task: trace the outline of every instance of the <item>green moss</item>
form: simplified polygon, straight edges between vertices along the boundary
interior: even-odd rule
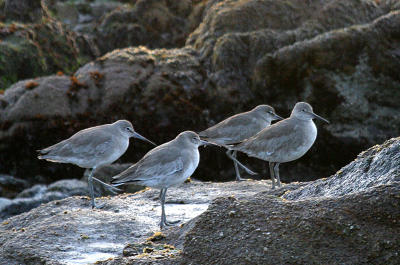
[[[74,34],[65,30],[61,25],[49,19],[46,23],[34,24],[0,23],[0,29],[2,40],[0,43],[0,89],[5,89],[18,80],[30,78],[38,76],[53,74],[59,71],[61,71],[67,74],[72,74],[79,67],[91,59],[79,52],[79,48],[76,46]]]

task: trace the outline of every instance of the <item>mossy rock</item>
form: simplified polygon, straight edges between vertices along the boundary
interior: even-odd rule
[[[49,20],[39,24],[0,23],[0,35],[3,39],[0,43],[0,88],[5,89],[12,84],[19,80],[46,75],[60,71],[68,74],[76,70],[80,65],[89,60],[80,51],[76,43],[76,35],[66,30],[61,24],[49,18]]]

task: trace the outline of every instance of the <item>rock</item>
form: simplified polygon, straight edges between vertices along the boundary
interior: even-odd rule
[[[148,190],[134,194],[125,194],[101,199],[106,203],[102,210],[90,208],[88,197],[73,197],[48,203],[30,211],[4,220],[0,226],[0,263],[9,264],[27,263],[32,260],[48,264],[91,263],[112,265],[123,264],[208,264],[211,259],[214,264],[270,264],[272,259],[276,264],[398,264],[400,260],[398,253],[400,225],[400,182],[393,177],[398,177],[397,160],[400,138],[396,138],[363,153],[343,171],[340,183],[337,174],[324,181],[336,184],[322,188],[326,190],[321,196],[311,193],[291,198],[287,196],[308,189],[311,185],[320,186],[321,180],[308,183],[293,183],[272,191],[270,181],[256,181],[213,183],[190,182],[168,190],[166,212],[170,220],[182,219],[182,225],[158,232],[159,213],[158,190]],[[361,186],[344,194],[337,192],[341,182],[343,191],[358,173]],[[369,165],[368,173],[363,171]],[[380,180],[376,181],[377,176],[381,176]]]
[[[102,166],[97,169],[96,170],[93,175],[96,178],[106,183],[110,183],[112,179],[113,176],[115,176],[123,171],[133,164],[129,163],[126,163],[124,164],[114,164]],[[140,190],[144,189],[144,187],[139,185],[129,184],[131,185],[125,185],[117,187],[125,192],[134,193]],[[97,194],[106,195],[114,195],[102,185],[99,185],[95,184],[95,189],[97,192]],[[87,182],[88,177],[89,173],[89,170],[86,170],[83,179],[82,177],[82,181]]]
[[[89,192],[87,183],[74,179],[64,179],[51,184],[48,186],[40,184],[34,185],[34,186],[23,191],[17,195],[15,199],[9,200],[5,200],[5,198],[0,198],[4,201],[0,204],[0,220],[6,219],[6,218],[26,212],[43,204],[52,201],[66,198],[71,196],[82,195],[88,195]],[[94,187],[97,187],[96,183]]]
[[[398,71],[399,65],[397,42],[400,25],[399,5],[393,1],[354,0],[312,1],[200,1],[190,7],[184,0],[178,5],[165,5],[168,1],[137,1],[133,8],[125,11],[117,10],[103,21],[104,25],[128,21],[130,14],[142,6],[144,16],[136,19],[162,33],[178,17],[190,18],[195,9],[202,22],[190,36],[184,48],[150,50],[144,46],[115,50],[80,68],[72,77],[52,76],[18,82],[0,96],[0,153],[11,154],[0,158],[0,172],[31,178],[36,175],[47,176],[50,182],[62,178],[81,177],[83,170],[70,165],[58,165],[36,161],[34,150],[53,144],[70,136],[78,130],[122,118],[131,120],[138,131],[159,143],[169,140],[185,129],[200,131],[233,114],[250,109],[261,102],[273,105],[281,116],[288,116],[295,103],[301,100],[311,102],[315,111],[331,121],[329,126],[317,124],[319,133],[316,143],[302,159],[281,166],[281,177],[284,182],[312,180],[330,175],[351,161],[361,151],[386,139],[399,136],[400,114],[396,104],[400,99]],[[202,149],[201,163],[195,177],[222,180],[233,179],[234,173],[223,151],[213,148]],[[127,153],[119,162],[135,162],[151,148],[139,142],[134,152],[130,147]],[[263,162],[240,155],[239,159],[259,173],[259,178],[269,178]],[[158,20],[151,15],[164,12],[168,15]],[[21,152],[15,153],[15,144]]]
[[[0,212],[7,207],[12,203],[12,200],[8,199],[9,198],[4,198],[0,197]]]
[[[15,197],[15,195],[24,189],[28,187],[28,182],[22,179],[17,178],[13,177],[13,176],[0,174],[0,197],[4,197],[11,198]]]
[[[193,219],[183,226],[167,230],[158,244],[170,244],[182,252],[172,258],[162,257],[159,264],[208,264],[211,259],[213,264],[272,264],[298,264],[396,264],[400,262],[399,250],[400,216],[400,185],[398,167],[398,150],[400,143],[400,138],[395,138],[361,153],[357,159],[336,174],[326,179],[303,184],[294,183],[274,191],[266,190],[251,196],[217,198],[204,213]],[[98,263],[107,265],[126,264],[150,264],[154,258],[151,254],[147,257],[131,257],[121,256]],[[133,245],[127,245],[126,251],[131,250]],[[332,184],[322,186],[323,182]],[[349,184],[357,188],[349,188]]]
[[[306,156],[287,169],[283,166],[281,175],[284,181],[309,180],[328,174],[333,174],[334,170],[347,164],[361,151],[375,144],[399,135],[400,118],[394,103],[400,100],[398,70],[400,61],[397,55],[396,41],[399,35],[399,4],[391,1],[348,1],[338,0],[326,2],[322,1],[210,1],[205,9],[203,22],[190,36],[186,44],[192,45],[199,51],[201,60],[209,71],[210,83],[241,99],[240,106],[253,102],[253,106],[262,102],[273,105],[283,116],[288,116],[293,105],[300,99],[311,103],[315,111],[331,120],[331,125],[319,128],[319,136],[315,145]],[[218,121],[225,118],[217,111],[209,115]]]
[[[206,264],[210,259],[216,264],[272,264],[306,264],[396,264],[400,262],[398,251],[400,244],[398,240],[400,228],[398,221],[400,217],[400,182],[395,182],[391,184],[382,185],[340,197],[298,201],[293,202],[270,196],[266,191],[246,200],[216,199],[206,212],[198,217],[194,226],[186,235],[180,264]],[[236,212],[234,217],[228,216],[231,211]]]
[[[91,48],[90,41],[83,36],[79,36],[75,33],[68,29],[58,21],[53,18],[48,11],[44,1],[36,0],[32,1],[26,0],[11,0],[5,2],[5,12],[7,20],[0,22],[0,36],[1,40],[0,59],[0,90],[6,89],[12,84],[19,80],[52,74],[59,73],[71,74],[80,66],[91,59],[96,55],[96,47]],[[26,88],[31,89],[38,85],[34,79]]]
[[[310,183],[302,188],[286,193],[282,197],[289,200],[296,200],[309,199],[315,197],[337,197],[352,193],[356,193],[375,186],[389,184],[396,182],[400,182],[400,164],[397,162],[400,161],[400,137],[389,140],[382,144],[374,146],[358,155],[356,159],[348,165],[339,170],[336,174],[328,178],[318,180]]]
[[[182,1],[161,0],[137,0],[132,7],[126,6],[123,8],[118,8],[104,16],[96,34],[97,42],[101,51],[105,53],[117,48],[123,48],[131,46],[135,46],[144,45],[150,48],[175,48],[184,46],[187,37],[192,30],[197,27],[201,20],[202,7],[205,4],[201,1],[181,0]]]
[[[47,190],[47,186],[43,184],[36,184],[36,185],[24,190],[17,195],[16,198],[25,198],[38,197],[43,196],[43,195]]]
[[[116,256],[121,255],[126,242],[130,242],[131,246],[136,246],[142,254],[144,249],[154,255],[161,255],[160,253],[167,251],[166,255],[172,254],[176,255],[179,252],[159,241],[162,237],[151,237],[154,231],[158,231],[160,218],[160,206],[158,198],[159,190],[148,190],[134,194],[125,194],[108,198],[104,197],[100,200],[106,203],[103,209],[91,209],[88,197],[80,197],[76,196],[42,205],[28,212],[7,219],[0,224],[0,264],[9,264],[34,263],[40,261],[45,264],[90,263]],[[251,196],[270,187],[271,183],[266,181],[249,181],[240,183],[233,182],[227,183],[209,183],[191,182],[168,190],[166,209],[167,215],[170,220],[181,219],[184,223],[204,211],[213,199],[220,196],[241,198],[245,196]],[[127,247],[125,252],[133,255],[132,248]],[[149,243],[140,243],[148,239]]]
[[[35,22],[39,22],[44,18],[48,17],[48,11],[44,0],[5,0],[4,9],[4,13],[7,20],[13,20],[30,23]]]
[[[180,131],[200,128],[200,124],[204,124],[205,115],[201,115],[201,111],[207,108],[207,93],[202,86],[204,74],[193,50],[189,48],[173,50],[149,50],[144,47],[139,47],[114,51],[79,69],[73,77],[61,76],[53,76],[35,79],[37,86],[31,89],[26,89],[27,84],[34,80],[22,81],[17,83],[0,95],[0,136],[1,142],[0,153],[7,153],[9,156],[0,156],[0,172],[15,170],[18,176],[23,174],[27,178],[37,175],[48,176],[54,180],[64,178],[75,178],[83,175],[83,170],[73,165],[52,163],[36,160],[36,150],[48,146],[67,138],[81,129],[104,123],[108,123],[120,119],[127,119],[132,121],[137,131],[158,143],[162,143],[175,137]],[[136,161],[152,148],[149,144],[133,139],[127,154],[123,156],[121,161]],[[180,116],[184,111],[188,115],[185,117]],[[13,145],[6,144],[13,140]]]
[[[72,180],[68,179],[64,180],[61,180],[51,184],[47,187],[47,190],[51,192],[58,192],[66,194],[69,196],[81,195],[85,195],[88,194],[88,186],[87,182],[85,182],[73,179]]]

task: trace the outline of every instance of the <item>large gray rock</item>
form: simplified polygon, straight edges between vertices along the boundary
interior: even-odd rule
[[[27,188],[29,184],[26,180],[21,179],[8,175],[0,174],[0,197],[3,197],[12,198],[16,196],[16,194]]]
[[[39,262],[45,264],[87,264],[119,255],[127,242],[134,244],[144,241],[155,232],[159,230],[160,213],[159,190],[149,190],[133,194],[125,194],[109,198],[105,197],[101,199],[105,204],[104,209],[91,209],[88,197],[71,197],[63,200],[47,203],[26,213],[5,220],[0,226],[0,264],[35,264]],[[240,183],[206,183],[194,182],[183,184],[179,187],[168,189],[167,196],[166,213],[170,220],[180,219],[183,223],[205,211],[212,200],[220,196],[251,197],[258,192],[268,189],[272,183],[264,181],[260,182],[251,181]]]
[[[326,180],[335,183],[329,196],[315,196],[312,192],[296,200],[286,200],[286,196],[308,189],[311,185],[320,186],[320,181],[305,183],[293,183],[271,192],[271,181],[254,181],[219,183],[190,182],[168,190],[166,212],[170,220],[182,219],[184,224],[153,235],[158,229],[160,210],[157,190],[148,190],[141,192],[101,198],[106,206],[101,210],[90,208],[88,197],[72,197],[43,205],[26,213],[6,219],[0,226],[0,264],[34,264],[40,262],[46,264],[65,264],[92,263],[112,265],[125,264],[210,264],[251,264],[396,264],[400,262],[399,250],[400,222],[400,182],[396,180],[398,163],[387,163],[397,159],[400,139],[392,139],[381,146],[373,148],[360,155],[341,176],[343,192],[347,189],[347,182],[356,180],[355,175],[359,175],[361,182],[360,186],[344,195],[337,192],[341,188],[336,175]],[[326,195],[330,187],[323,187]],[[376,176],[382,176],[377,182]]]
[[[0,153],[10,154],[0,157],[0,173],[16,172],[16,177],[42,175],[51,179],[80,177],[84,171],[72,165],[58,165],[36,160],[34,151],[64,139],[81,129],[122,118],[131,120],[139,132],[160,144],[171,139],[180,132],[188,129],[200,131],[235,113],[247,110],[262,102],[273,105],[282,116],[288,116],[295,103],[301,100],[311,102],[315,111],[331,121],[330,125],[317,124],[319,133],[316,143],[302,159],[281,166],[282,181],[306,181],[329,175],[352,160],[361,151],[377,143],[400,134],[400,113],[396,103],[400,101],[399,59],[397,43],[400,33],[400,14],[398,1],[349,0],[315,1],[266,1],[247,0],[243,1],[215,1],[201,2],[204,8],[202,22],[186,42],[188,46],[178,49],[164,49],[150,50],[144,47],[136,47],[113,51],[82,67],[72,77],[54,76],[18,82],[0,96]],[[202,160],[196,178],[225,180],[233,178],[234,173],[229,161],[221,150],[210,148],[202,151]],[[145,10],[147,14],[158,14],[166,8],[174,14],[182,9],[164,5],[169,1],[136,1],[143,8],[151,5],[155,10]],[[121,158],[122,162],[135,162],[149,150],[149,145],[135,142],[135,150],[131,149]],[[264,178],[269,176],[263,162],[240,155],[239,159],[248,164]],[[166,28],[155,19],[154,24],[160,24],[160,32]]]
[[[343,196],[350,193],[356,193],[367,189],[374,186],[390,184],[394,182],[400,182],[400,137],[391,139],[381,145],[377,145],[359,154],[355,160],[348,165],[339,170],[336,174],[328,178],[321,179],[310,183],[302,188],[287,193],[282,197],[286,199],[293,200],[309,199],[315,197],[334,197]]]
[[[58,200],[77,195],[89,195],[88,184],[85,182],[74,179],[65,179],[53,183],[47,186],[42,184],[38,184],[24,190],[11,200],[3,198],[0,198],[0,220],[29,211],[43,204],[51,201]],[[100,193],[97,185],[95,185],[96,189],[96,195],[100,195]]]
[[[129,264],[149,264],[156,258],[159,264],[341,264],[398,264],[400,260],[399,251],[400,243],[398,239],[400,235],[400,185],[398,167],[398,148],[400,144],[400,138],[396,138],[363,152],[355,161],[330,178],[309,183],[287,185],[275,191],[266,190],[255,195],[242,198],[233,197],[216,199],[204,213],[189,222],[185,226],[169,230],[156,246],[149,246],[148,242],[127,245],[120,257],[99,263],[104,265]],[[134,250],[146,246],[154,249],[154,254],[136,255]],[[158,246],[171,244],[181,251],[177,253],[170,250],[157,250]],[[321,186],[322,182],[333,184]]]

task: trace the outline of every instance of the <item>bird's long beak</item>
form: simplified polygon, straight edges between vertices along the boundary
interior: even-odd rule
[[[275,113],[273,113],[273,114],[277,121],[278,120],[282,120],[285,119]]]
[[[150,143],[156,146],[157,146],[155,143],[142,136],[138,133],[137,132],[133,132],[133,137],[139,139]]]
[[[312,112],[306,111],[308,113],[313,116],[313,117],[321,120],[329,124],[330,122],[326,119]]]
[[[200,146],[212,145],[219,146],[218,144],[210,142],[204,140],[200,140],[201,145]]]

